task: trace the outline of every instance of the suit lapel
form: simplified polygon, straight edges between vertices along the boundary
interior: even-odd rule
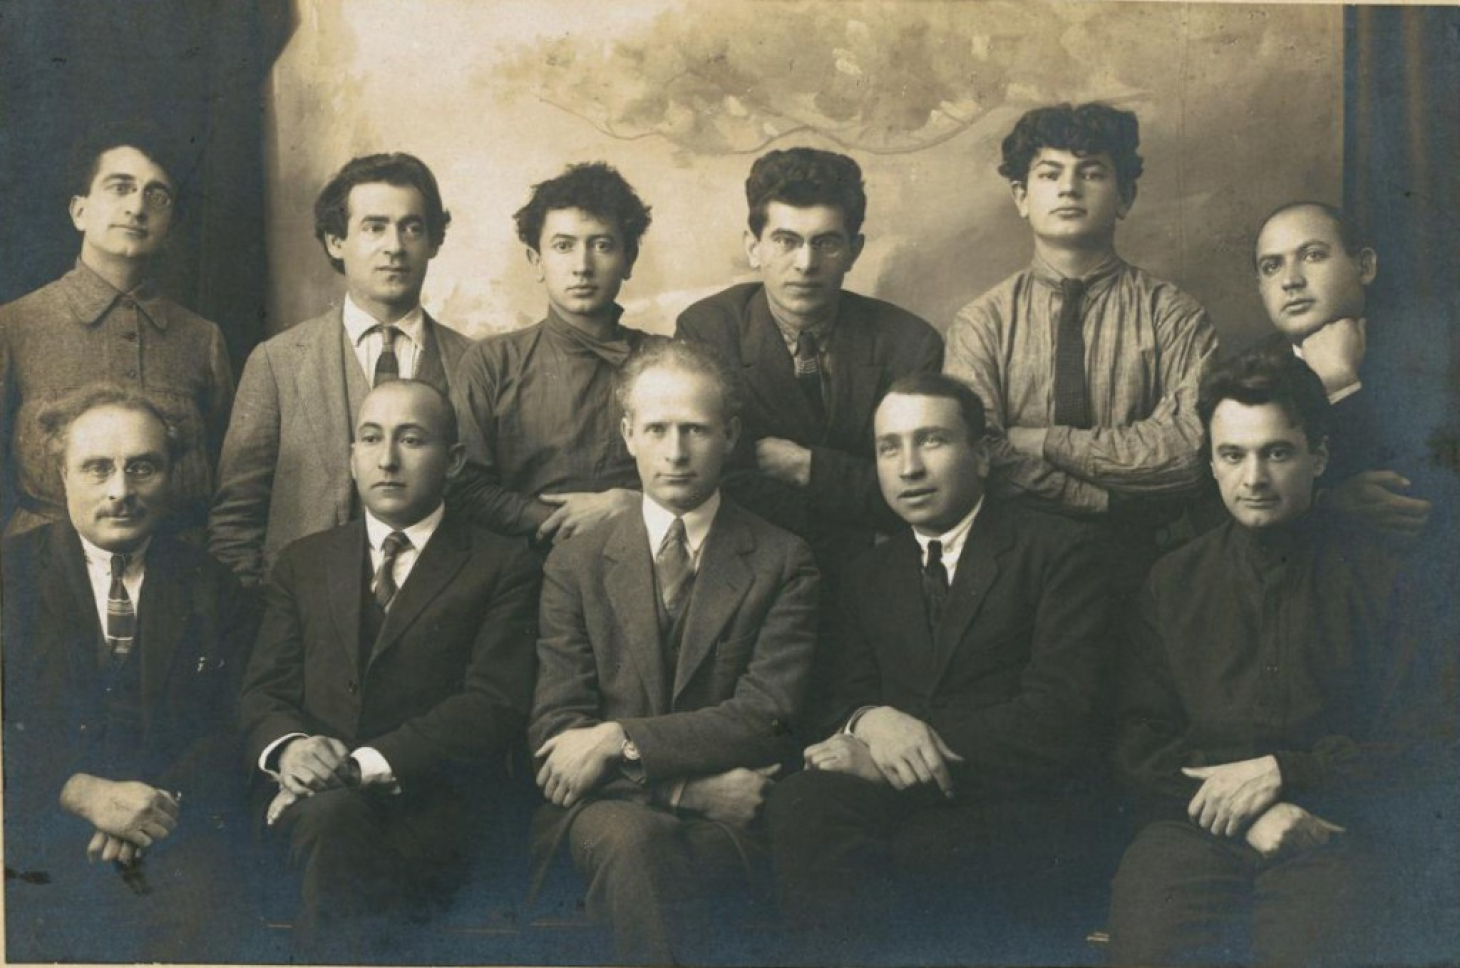
[[[78,535],[68,523],[53,527],[50,535],[51,551],[48,557],[51,574],[35,577],[43,583],[42,607],[50,617],[50,626],[66,632],[56,639],[68,650],[65,659],[75,682],[90,682],[96,678],[98,656],[104,636],[92,587],[86,569],[84,552]]]
[[[751,573],[744,560],[755,548],[753,537],[740,523],[733,505],[722,503],[706,539],[691,598],[678,659],[672,701],[676,701],[708,655],[717,638],[740,604],[751,581]]]
[[[608,562],[604,582],[607,597],[616,619],[613,627],[618,630],[644,684],[649,700],[651,715],[662,715],[668,711],[668,693],[663,652],[658,624],[652,561],[649,551],[649,540],[641,513],[636,509],[619,517],[605,545],[604,554]]]
[[[325,471],[331,494],[337,497],[341,489],[350,490],[348,471],[350,446],[353,435],[353,416],[348,403],[346,365],[359,367],[353,357],[347,358],[344,350],[345,340],[341,311],[337,308],[329,315],[332,325],[320,328],[306,327],[309,331],[295,344],[301,358],[294,371],[298,399],[311,402],[302,409],[315,441],[315,450]]]
[[[174,556],[166,541],[156,539],[146,555],[145,576],[137,608],[140,643],[142,703],[144,717],[149,721],[156,704],[165,700],[162,690],[176,656],[191,609],[191,603],[184,585],[185,576],[181,574]]]
[[[859,415],[872,415],[881,384],[881,373],[875,362],[875,331],[857,310],[850,293],[842,293],[838,318],[831,334],[830,344],[832,362],[830,408],[828,416],[828,427],[838,427],[842,418],[849,421],[843,429],[852,439],[859,439],[864,429],[857,421]]]
[[[395,644],[426,607],[437,598],[463,568],[470,556],[471,548],[470,530],[443,520],[432,535],[391,604],[371,651],[367,669]]]
[[[414,378],[432,385],[446,393],[449,389],[447,377],[447,370],[444,364],[440,342],[436,331],[437,323],[423,311],[424,320],[422,353],[415,368]]]
[[[935,681],[941,679],[959,643],[976,616],[997,576],[1000,558],[1013,539],[1006,515],[999,514],[999,509],[986,500],[975,521],[958,564],[943,621],[935,633],[936,656]]]
[[[790,436],[801,441],[822,442],[826,432],[796,380],[793,360],[771,314],[765,289],[761,287],[752,298],[747,309],[746,322],[741,334],[741,356],[746,372],[742,384],[752,396],[756,397],[765,412],[790,422]]]
[[[335,533],[330,546],[322,558],[323,565],[327,570],[325,579],[330,611],[337,631],[336,640],[341,647],[348,668],[359,671],[361,611],[364,599],[364,573],[369,567],[369,554],[364,521],[358,519]]]

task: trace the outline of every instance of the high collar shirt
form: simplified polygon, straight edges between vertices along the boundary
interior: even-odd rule
[[[1139,498],[1186,496],[1200,482],[1202,428],[1195,406],[1200,378],[1217,347],[1214,329],[1202,306],[1181,290],[1114,256],[1085,276],[1082,316],[1087,388],[1093,427],[1085,429],[1053,425],[1056,336],[1063,300],[1060,274],[1040,258],[961,309],[947,333],[945,371],[969,385],[984,400],[990,421],[991,488],[1000,497],[1030,497],[1068,512],[1099,514],[1110,510],[1111,494]],[[1003,432],[1014,427],[1047,429],[1042,456],[1016,452]]]
[[[590,338],[550,310],[547,318],[532,327],[479,341],[464,353],[457,367],[452,387],[467,464],[452,486],[450,501],[467,512],[478,525],[512,535],[531,535],[535,529],[529,514],[540,493],[602,492],[613,488],[640,489],[636,465],[623,440],[620,427],[622,414],[613,396],[614,374],[646,334],[618,324],[619,308],[606,339]]]
[[[707,500],[691,511],[679,514],[665,508],[646,495],[642,502],[642,513],[649,540],[650,557],[656,556],[675,518],[682,518],[685,526],[687,544],[692,570],[697,573],[703,547],[721,503],[721,496],[718,488]]]
[[[103,635],[107,625],[107,607],[111,586],[111,561],[114,553],[98,547],[78,534],[83,550],[87,573]],[[128,559],[123,574],[123,583],[135,611],[139,607],[146,569],[145,555],[150,542],[150,538],[137,550],[128,554]]]
[[[947,532],[936,536],[926,536],[915,530],[913,535],[920,549],[920,560],[923,567],[927,568],[929,544],[934,541],[940,542],[940,556],[946,570],[950,587],[955,578],[958,565],[973,524],[984,502],[981,496],[973,508],[960,522]]]
[[[38,413],[55,398],[99,380],[140,389],[155,401],[177,431],[183,449],[171,469],[171,485],[177,498],[170,525],[183,528],[204,524],[213,488],[213,470],[228,421],[235,384],[223,336],[218,327],[160,295],[151,280],[124,294],[80,261],[64,276],[0,309],[0,448],[6,448],[0,496],[0,511],[13,531],[66,517],[64,491],[58,470],[46,456],[45,441],[37,421]]]
[[[1426,705],[1416,700],[1426,686],[1415,675],[1415,653],[1406,616],[1421,614],[1401,578],[1400,559],[1359,533],[1344,529],[1315,510],[1288,526],[1250,530],[1231,520],[1162,559],[1153,570],[1142,598],[1139,622],[1121,684],[1122,727],[1117,762],[1159,816],[1181,817],[1201,782],[1183,775],[1181,768],[1215,765],[1274,755],[1282,777],[1281,797],[1336,823],[1346,823],[1344,812],[1396,780],[1393,771],[1402,756],[1405,716]]]
[[[386,324],[370,315],[347,294],[342,307],[342,322],[367,381],[373,381],[376,363],[384,346],[383,328]],[[399,330],[393,344],[399,365],[399,376],[403,379],[413,378],[417,362],[424,349],[425,331],[425,314],[420,304],[391,324]]]

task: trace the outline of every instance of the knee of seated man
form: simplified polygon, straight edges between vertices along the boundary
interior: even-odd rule
[[[356,788],[336,788],[316,793],[291,805],[280,817],[281,824],[295,845],[306,843],[359,837],[366,834],[377,825],[376,810],[368,794]]]
[[[673,815],[647,806],[621,801],[602,801],[587,805],[575,820],[570,837],[576,854],[592,867],[599,868],[611,865],[644,865],[653,860],[664,860],[670,852],[682,851],[681,821]]]

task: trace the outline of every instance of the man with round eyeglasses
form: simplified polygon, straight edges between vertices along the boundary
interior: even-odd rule
[[[64,500],[60,477],[43,455],[35,423],[37,413],[60,396],[99,379],[146,391],[179,430],[183,448],[172,475],[178,501],[167,525],[177,531],[202,530],[213,485],[213,473],[232,402],[235,385],[224,338],[218,327],[160,294],[153,268],[182,207],[181,166],[164,137],[148,126],[127,124],[105,128],[81,145],[76,155],[75,192],[69,203],[70,219],[82,238],[76,266],[58,279],[0,309],[0,519],[9,535],[64,518]]]

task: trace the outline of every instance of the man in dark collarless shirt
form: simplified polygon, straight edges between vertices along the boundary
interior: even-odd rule
[[[46,456],[35,416],[59,397],[100,379],[144,391],[161,407],[181,435],[183,449],[171,471],[177,502],[167,527],[180,532],[204,526],[213,486],[213,473],[233,397],[234,381],[224,339],[218,327],[160,294],[150,273],[180,208],[179,164],[158,132],[142,126],[119,126],[103,130],[80,148],[70,215],[82,239],[76,266],[62,277],[0,309],[0,519],[9,535],[66,518],[61,477]]]
[[[1400,902],[1389,877],[1418,857],[1451,839],[1442,819],[1454,806],[1454,786],[1440,778],[1448,704],[1440,695],[1445,659],[1425,641],[1435,632],[1409,620],[1429,613],[1402,572],[1402,557],[1312,505],[1315,480],[1328,462],[1329,407],[1321,380],[1297,357],[1261,347],[1212,370],[1197,406],[1208,432],[1211,466],[1230,520],[1158,562],[1143,593],[1138,626],[1122,672],[1121,727],[1117,758],[1145,825],[1125,855],[1114,883],[1111,923],[1113,960],[1121,964],[1227,963],[1316,964],[1434,961],[1401,953],[1418,897]],[[1363,934],[1385,948],[1364,949]]]
[[[1033,263],[963,308],[947,332],[946,372],[973,387],[990,410],[991,493],[1099,521],[1111,521],[1141,561],[1126,584],[1135,588],[1156,552],[1155,529],[1177,516],[1199,481],[1201,429],[1193,409],[1199,377],[1217,347],[1212,326],[1203,308],[1181,289],[1123,261],[1115,251],[1115,229],[1133,205],[1142,168],[1136,115],[1095,103],[1038,108],[1024,115],[1004,142],[1000,174],[1008,179],[1019,215],[1029,223],[1035,247]]]
[[[613,377],[645,334],[620,325],[621,308],[614,302],[623,283],[630,278],[642,237],[651,222],[650,210],[621,175],[606,163],[571,165],[564,174],[534,186],[529,202],[514,216],[529,262],[548,292],[548,314],[539,324],[478,342],[462,357],[452,392],[466,446],[467,466],[452,488],[450,499],[480,525],[511,535],[535,536],[539,541],[558,541],[637,504],[639,484],[634,463],[619,433],[620,414],[613,400]]]

